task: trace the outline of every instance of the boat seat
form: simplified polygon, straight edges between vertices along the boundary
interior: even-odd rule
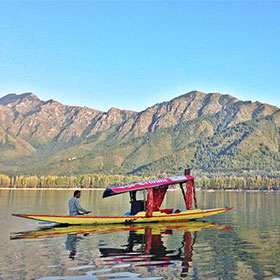
[[[164,209],[158,210],[162,213],[170,214],[173,213],[174,208],[173,210],[173,208],[169,209]]]
[[[130,214],[133,215],[137,214],[139,212],[144,211],[144,201],[142,200],[134,200],[136,201],[131,201],[131,209]]]

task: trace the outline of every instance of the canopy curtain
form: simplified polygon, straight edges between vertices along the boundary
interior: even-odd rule
[[[148,194],[146,206],[146,216],[151,218],[153,210],[154,211],[158,211],[161,205],[166,193],[168,186],[164,187],[156,188],[149,188],[148,190]]]

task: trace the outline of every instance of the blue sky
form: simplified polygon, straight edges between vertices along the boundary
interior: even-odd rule
[[[274,1],[70,1],[2,1],[0,3],[0,96],[13,93],[35,92],[42,100],[55,99],[65,104],[86,106],[105,111],[112,107],[140,111],[157,103],[169,100],[192,90],[230,94],[242,100],[258,101],[280,106],[280,1]]]

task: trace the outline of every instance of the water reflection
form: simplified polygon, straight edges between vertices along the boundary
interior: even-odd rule
[[[112,257],[108,262],[135,263],[135,267],[147,266],[162,267],[166,267],[172,265],[180,260],[182,269],[181,277],[187,277],[189,268],[191,267],[190,262],[192,261],[193,249],[197,236],[197,230],[192,235],[190,231],[184,229],[180,247],[168,250],[164,244],[163,239],[164,235],[172,235],[173,232],[171,228],[159,231],[155,228],[147,226],[143,230],[133,231],[129,231],[128,241],[126,245],[120,247],[125,247],[125,249],[111,248],[100,248],[101,256],[104,257]]]
[[[69,256],[70,259],[74,260],[77,252],[77,243],[89,234],[90,233],[85,232],[84,234],[83,232],[83,237],[75,233],[73,234],[67,234],[66,243],[65,241],[66,247],[65,245],[66,250],[70,251]]]
[[[74,260],[76,253],[77,244],[79,237],[78,238],[77,234],[68,234],[66,240],[66,250],[69,250],[70,251],[69,258],[73,259]]]
[[[35,221],[15,218],[10,214],[22,212],[43,214],[47,213],[58,214],[66,212],[68,198],[72,195],[72,191],[29,191],[25,190],[5,191],[1,190],[0,195],[0,218],[0,279],[26,280],[31,279],[75,280],[112,279],[181,279],[180,273],[189,265],[186,279],[275,279],[280,277],[280,212],[279,194],[265,194],[261,192],[198,192],[198,199],[202,208],[214,208],[224,205],[234,205],[234,210],[225,215],[219,215],[207,218],[209,222],[234,226],[232,230],[211,230],[221,228],[212,224],[199,222],[174,225],[153,224],[151,229],[153,236],[160,231],[161,241],[166,250],[162,254],[170,258],[167,267],[157,267],[155,259],[144,251],[145,244],[133,242],[133,252],[126,252],[127,255],[143,255],[153,261],[152,265],[142,266],[149,261],[144,259],[133,262],[126,262],[117,260],[118,255],[102,256],[101,249],[112,248],[127,250],[131,231],[135,232],[143,238],[147,225],[138,225],[133,227],[120,225],[92,227],[59,227],[25,232],[26,230],[35,229],[38,225]],[[113,198],[112,203],[100,199],[99,191],[85,191],[82,204],[87,207],[94,205],[97,215],[110,215],[117,209],[121,212],[127,211],[127,198],[121,196]],[[71,251],[66,249],[67,234],[76,234],[79,238],[76,244],[76,254],[73,259],[69,257]],[[176,203],[180,207],[180,192],[171,192],[164,203],[165,208],[171,207]],[[186,231],[190,233],[192,239],[192,243],[184,236]],[[186,252],[190,252],[188,261],[183,263]],[[193,243],[192,250],[186,250],[185,246]],[[181,249],[180,259],[175,257],[178,253]],[[10,232],[21,231],[15,235]],[[156,246],[154,241],[152,247]]]
[[[104,259],[104,265],[111,267],[131,265],[135,268],[146,267],[162,268],[176,265],[181,268],[180,277],[182,278],[187,277],[192,264],[193,251],[199,231],[203,229],[216,229],[221,230],[230,229],[229,227],[216,225],[215,224],[199,221],[194,221],[185,223],[163,223],[147,224],[125,225],[77,226],[72,226],[64,227],[60,226],[45,228],[39,230],[22,232],[15,233],[10,236],[10,240],[21,239],[32,239],[53,238],[66,235],[65,248],[69,253],[69,258],[74,260],[79,249],[79,243],[93,234],[106,234],[122,232],[127,234],[126,242],[109,246],[106,244],[99,244],[100,258]],[[177,243],[177,247],[168,248],[167,244],[168,240],[175,232],[180,232],[179,239],[181,240]]]
[[[21,239],[30,239],[53,238],[62,235],[66,235],[73,234],[86,236],[90,234],[96,233],[105,234],[116,232],[129,231],[127,232],[133,231],[140,235],[144,233],[146,229],[152,230],[153,234],[163,234],[166,232],[172,232],[172,230],[186,230],[191,232],[200,231],[203,229],[231,229],[231,227],[218,225],[212,223],[201,221],[188,221],[190,222],[174,223],[152,223],[124,225],[123,224],[105,225],[86,225],[64,226],[42,227],[39,229],[29,231],[25,231],[13,233],[10,234],[10,240]]]

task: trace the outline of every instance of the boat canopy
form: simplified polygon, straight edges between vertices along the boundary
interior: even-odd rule
[[[165,187],[176,184],[182,184],[189,181],[194,182],[194,180],[193,176],[189,175],[183,175],[181,176],[171,177],[156,179],[154,179],[142,182],[139,182],[127,185],[119,186],[113,186],[109,187],[105,190],[103,194],[103,198],[109,197],[114,195],[121,194],[127,192],[142,190],[154,188]]]
[[[151,217],[154,211],[158,211],[162,203],[165,196],[167,190],[170,185],[179,184],[181,189],[187,210],[191,209],[192,205],[192,195],[194,195],[195,207],[197,209],[197,205],[195,195],[194,178],[188,174],[180,176],[155,179],[122,186],[113,186],[109,187],[105,190],[103,194],[103,198],[127,192],[130,192],[131,204],[131,214],[133,215],[140,211],[146,210],[146,217]],[[140,190],[147,191],[147,201],[144,193],[144,201],[136,201],[136,191]],[[184,189],[183,185],[185,183],[186,187]]]

